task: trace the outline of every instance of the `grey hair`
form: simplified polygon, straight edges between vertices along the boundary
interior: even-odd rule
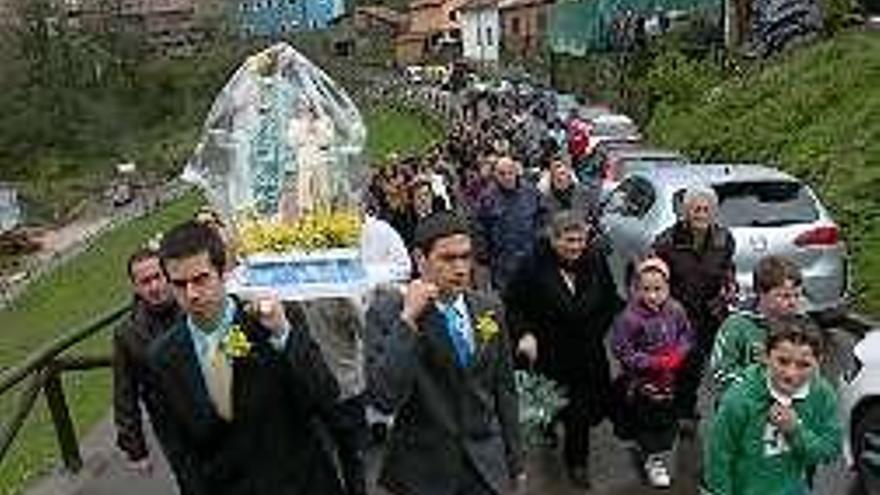
[[[682,199],[680,214],[681,218],[685,218],[693,202],[698,199],[703,199],[708,200],[713,216],[717,216],[718,206],[719,201],[717,194],[713,188],[703,185],[692,185],[686,189]]]
[[[589,226],[583,216],[571,210],[564,210],[555,214],[552,218],[550,223],[549,232],[551,239],[558,239],[567,232],[576,231],[588,232]]]

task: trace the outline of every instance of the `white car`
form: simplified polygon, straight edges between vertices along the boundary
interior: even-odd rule
[[[866,333],[854,347],[852,361],[844,372],[839,389],[841,418],[844,426],[844,455],[848,465],[854,469],[858,475],[860,488],[864,494],[880,494],[880,326]]]

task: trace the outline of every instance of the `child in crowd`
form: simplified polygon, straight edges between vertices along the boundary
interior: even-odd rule
[[[755,310],[746,310],[730,315],[720,327],[711,356],[711,368],[718,399],[731,384],[740,380],[745,369],[750,365],[758,362],[764,354],[764,343],[766,338],[768,321],[794,314],[798,311],[802,288],[802,276],[800,270],[794,262],[787,258],[778,256],[767,256],[758,263],[753,274],[753,285],[757,298]]]
[[[811,321],[804,317],[791,316],[771,321],[763,362],[747,368],[740,377],[724,394],[707,436],[707,459],[703,492],[712,495],[804,495],[808,494],[808,470],[819,463],[832,461],[840,451],[841,429],[837,416],[836,397],[832,387],[817,371],[822,354],[822,336]]]
[[[682,306],[669,296],[669,266],[659,258],[652,257],[640,262],[635,271],[633,294],[627,307],[615,322],[613,333],[613,352],[622,365],[622,376],[617,381],[623,403],[621,410],[626,412],[619,419],[625,426],[618,424],[619,432],[625,430],[634,437],[644,457],[645,476],[650,486],[662,488],[671,486],[671,476],[667,467],[667,459],[677,433],[677,424],[673,400],[673,386],[694,338],[693,331]]]

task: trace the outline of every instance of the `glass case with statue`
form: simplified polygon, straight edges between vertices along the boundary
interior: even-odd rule
[[[214,208],[221,214],[238,261],[229,279],[230,291],[242,293],[272,290],[286,300],[352,296],[391,276],[365,265],[359,252],[363,219],[359,202],[366,172],[361,157],[366,140],[366,130],[358,109],[343,89],[318,67],[287,44],[280,43],[250,57],[240,66],[217,96],[203,126],[200,141],[183,177],[201,187]]]

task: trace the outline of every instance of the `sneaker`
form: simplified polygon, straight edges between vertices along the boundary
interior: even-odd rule
[[[644,465],[646,478],[650,486],[654,488],[669,488],[671,485],[671,478],[664,460],[660,455],[650,455]]]

